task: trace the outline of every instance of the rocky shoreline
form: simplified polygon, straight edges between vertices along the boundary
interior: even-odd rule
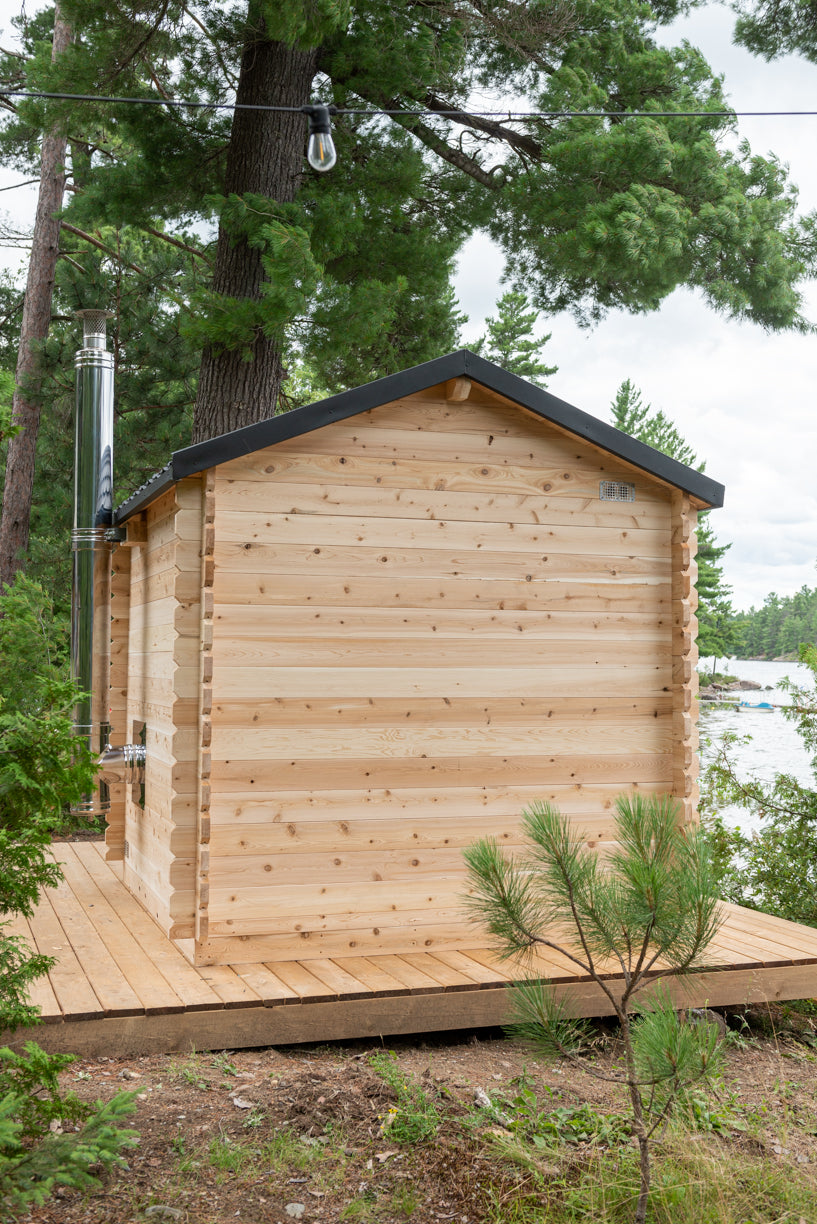
[[[749,680],[736,680],[725,684],[714,683],[700,688],[699,697],[704,700],[717,701],[727,699],[727,694],[751,691],[771,690],[771,685],[763,686],[760,682]]]

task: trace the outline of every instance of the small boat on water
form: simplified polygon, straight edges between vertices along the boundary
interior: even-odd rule
[[[740,711],[748,711],[771,712],[775,709],[774,705],[768,702],[751,703],[746,701],[740,701],[737,707]]]

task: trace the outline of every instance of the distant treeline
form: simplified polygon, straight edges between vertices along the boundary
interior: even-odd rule
[[[804,586],[793,596],[768,595],[762,607],[733,615],[732,624],[734,631],[734,652],[738,658],[763,658],[771,659],[786,655],[796,655],[800,643],[817,644],[817,589]]]

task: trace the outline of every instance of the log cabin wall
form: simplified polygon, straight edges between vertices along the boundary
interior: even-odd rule
[[[673,530],[684,531],[692,519],[666,484],[463,378],[218,465],[213,471],[212,691],[204,721],[209,742],[206,832],[199,845],[198,963],[219,963],[476,947],[485,940],[464,921],[462,847],[484,833],[515,846],[521,807],[540,798],[559,804],[593,846],[610,844],[613,799],[627,788],[692,797],[675,737],[692,713],[673,691],[673,667],[680,667],[690,594],[673,582]],[[633,502],[600,500],[601,480],[634,484]],[[168,781],[151,802],[151,821],[167,820]]]
[[[124,882],[171,938],[193,939],[194,884],[197,798],[196,773],[199,675],[200,585],[202,517],[201,477],[182,481],[147,508],[142,541],[116,551],[115,564],[123,552],[129,553],[130,586],[126,708],[123,733],[116,742],[138,742],[140,725],[145,724],[147,754],[143,808],[139,801],[139,787],[127,788],[124,806]]]
[[[690,823],[698,819],[699,788],[697,780],[699,772],[697,710],[699,684],[696,610],[699,602],[695,585],[697,578],[697,506],[688,495],[675,491],[672,498],[673,648],[673,699],[674,703],[673,734],[674,762],[672,792],[681,804],[683,823]]]
[[[116,550],[112,559],[111,600],[111,647],[110,704],[111,742],[119,747],[128,743],[126,736],[128,692],[128,664],[130,601],[130,547],[121,547]],[[120,861],[124,860],[127,789],[124,784],[110,786],[110,810],[108,814],[105,840],[107,861]],[[141,517],[137,523],[142,527]]]

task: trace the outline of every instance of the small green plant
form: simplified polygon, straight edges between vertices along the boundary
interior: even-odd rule
[[[435,1101],[426,1090],[405,1075],[401,1070],[393,1051],[374,1054],[370,1060],[371,1067],[388,1085],[397,1096],[397,1104],[389,1108],[382,1122],[382,1132],[398,1143],[414,1144],[428,1141],[436,1135],[441,1123],[441,1117]]]
[[[557,1106],[551,1109],[541,1109],[535,1094],[530,1089],[522,1089],[503,1111],[509,1118],[508,1129],[541,1149],[561,1144],[574,1145],[592,1143],[607,1147],[615,1146],[629,1139],[631,1132],[629,1124],[618,1116],[598,1113],[589,1103],[573,1106]]]
[[[324,1150],[322,1145],[313,1143],[309,1144],[287,1127],[274,1130],[262,1149],[262,1157],[272,1170],[283,1171],[291,1167],[304,1172],[314,1166],[324,1158]]]
[[[0,1095],[0,1219],[8,1221],[28,1213],[31,1208],[42,1205],[58,1184],[74,1189],[91,1189],[99,1184],[95,1172],[97,1166],[123,1163],[121,1149],[139,1142],[136,1133],[122,1128],[122,1124],[133,1108],[132,1093],[121,1093],[105,1104],[99,1103],[80,1130],[64,1134],[38,1132],[36,1144],[25,1140],[23,1123],[19,1119],[21,1108],[20,1098],[14,1094]]]
[[[395,1189],[391,1197],[391,1208],[393,1212],[408,1219],[416,1212],[420,1205],[421,1200],[416,1187],[412,1184],[403,1184]]]
[[[168,1068],[169,1074],[182,1080],[201,1091],[206,1091],[210,1090],[210,1084],[201,1073],[200,1064],[200,1056],[194,1053],[181,1063],[172,1062]]]
[[[568,1001],[536,977],[531,959],[531,979],[519,983],[513,990],[514,1031],[546,1053],[581,1065],[591,1075],[625,1084],[630,1098],[632,1131],[639,1149],[640,1184],[634,1219],[644,1224],[650,1188],[650,1141],[680,1101],[686,1100],[692,1087],[706,1082],[716,1070],[719,1036],[716,1026],[682,1024],[667,992],[666,981],[699,965],[718,925],[716,888],[708,842],[700,828],[680,829],[676,801],[664,796],[618,798],[614,853],[604,861],[588,849],[568,820],[548,804],[535,804],[523,814],[523,829],[531,848],[523,861],[506,856],[494,839],[483,840],[465,850],[472,890],[471,916],[488,926],[504,956],[524,958],[540,946],[558,951],[594,982],[619,1022],[623,1053],[621,1071],[604,1072],[581,1054],[590,1038],[588,1025],[571,1017]],[[617,966],[622,992],[613,989],[603,968],[611,962]]]
[[[375,1205],[377,1201],[377,1192],[369,1186],[361,1192],[359,1196],[346,1204],[340,1212],[340,1219],[352,1221],[367,1221],[375,1219]]]
[[[682,1121],[692,1130],[714,1133],[726,1137],[730,1136],[736,1131],[745,1131],[748,1127],[739,1113],[734,1101],[713,1100],[712,1096],[693,1091],[689,1095],[682,1112],[683,1116]]]
[[[210,1065],[225,1075],[233,1077],[238,1076],[238,1068],[230,1061],[227,1053],[223,1052],[212,1057]]]
[[[208,1159],[212,1167],[223,1172],[241,1174],[262,1155],[261,1150],[235,1141],[228,1135],[222,1133],[211,1140],[208,1149]]]
[[[254,1106],[251,1110],[246,1113],[242,1125],[245,1130],[254,1130],[260,1128],[264,1123],[266,1119],[266,1112],[258,1106]]]

